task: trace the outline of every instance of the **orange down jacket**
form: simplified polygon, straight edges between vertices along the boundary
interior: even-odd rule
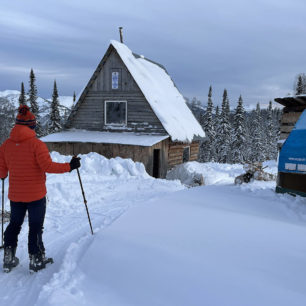
[[[15,125],[10,134],[10,137],[4,142],[0,148],[0,178],[6,177],[9,171],[9,191],[8,196],[11,201],[20,202],[30,202],[38,200],[42,198],[46,195],[46,177],[45,173],[64,173],[70,171],[70,163],[56,163],[52,161],[47,146],[40,140],[36,137],[36,133],[27,126]]]

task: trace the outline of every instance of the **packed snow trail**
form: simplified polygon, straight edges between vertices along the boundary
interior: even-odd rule
[[[0,273],[0,305],[35,305],[39,295],[46,284],[46,289],[50,280],[59,277],[61,285],[64,281],[75,281],[70,278],[80,258],[95,238],[91,235],[78,177],[76,171],[61,175],[53,174],[47,177],[48,200],[43,239],[45,243],[47,256],[53,257],[55,263],[48,266],[46,270],[37,273],[33,275],[29,274],[29,262],[27,248],[27,236],[28,232],[27,219],[25,221],[19,239],[17,254],[20,260],[20,265],[8,274]],[[80,172],[92,221],[94,232],[98,232],[111,224],[129,208],[139,202],[142,203],[151,198],[155,198],[163,194],[185,188],[178,182],[170,182],[151,178],[146,172],[142,164],[119,158],[109,160],[95,153],[81,156],[82,165]],[[52,157],[54,161],[62,162],[69,161],[71,157],[65,157],[53,152]],[[6,209],[9,209],[9,201],[6,201]],[[59,302],[57,305],[71,305]],[[7,180],[5,195],[7,194]],[[1,251],[1,262],[3,254]]]
[[[81,175],[95,234],[91,234],[76,171],[63,175],[48,175],[47,183],[49,202],[46,215],[44,239],[48,256],[52,256],[56,262],[45,270],[32,275],[28,273],[27,230],[26,219],[20,238],[17,252],[21,265],[9,274],[0,274],[0,305],[24,306],[63,305],[127,305],[138,306],[163,305],[172,306],[188,305],[237,306],[306,305],[306,199],[273,193],[275,182],[255,182],[238,186],[233,185],[234,176],[239,174],[239,166],[220,165],[216,164],[206,165],[193,164],[191,168],[210,174],[206,181],[216,185],[187,189],[177,181],[156,180],[146,174],[143,165],[119,158],[108,160],[97,154],[92,153],[82,156]],[[52,154],[54,160],[62,162],[70,158]]]

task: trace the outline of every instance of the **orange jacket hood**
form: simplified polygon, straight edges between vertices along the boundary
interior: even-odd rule
[[[35,131],[26,126],[20,125],[15,125],[11,131],[10,136],[10,140],[11,140],[17,143],[29,139],[36,137],[36,135]]]

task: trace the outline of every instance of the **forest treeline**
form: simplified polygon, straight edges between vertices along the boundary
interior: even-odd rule
[[[200,142],[199,162],[206,162],[233,163],[242,163],[261,162],[268,160],[276,159],[278,151],[277,144],[280,132],[280,117],[282,112],[281,108],[272,108],[272,101],[270,101],[268,107],[262,109],[258,102],[255,109],[247,112],[244,108],[242,95],[238,98],[235,109],[231,110],[227,90],[224,89],[221,106],[213,105],[212,86],[209,89],[206,105],[204,107],[202,102],[196,98],[186,100],[189,107],[206,133],[206,138]]]

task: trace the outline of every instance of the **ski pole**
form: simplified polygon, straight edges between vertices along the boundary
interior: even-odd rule
[[[4,248],[3,242],[4,230],[4,179],[2,179],[2,225],[1,240],[1,244],[0,249],[3,248]]]
[[[88,218],[91,231],[91,232],[93,236],[93,231],[90,217],[87,205],[87,200],[86,200],[84,191],[80,175],[78,167],[77,170],[76,168],[80,184],[83,197],[85,206],[86,208]]]

